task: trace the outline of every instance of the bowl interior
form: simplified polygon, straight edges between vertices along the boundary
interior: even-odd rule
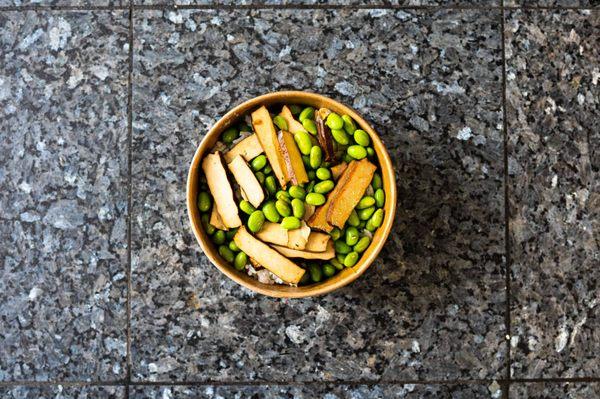
[[[188,213],[194,234],[204,252],[216,267],[234,281],[258,293],[275,297],[304,297],[325,294],[345,285],[359,277],[375,259],[390,232],[394,217],[396,202],[396,187],[393,167],[387,151],[378,136],[368,123],[353,110],[336,101],[317,94],[293,91],[271,93],[254,98],[235,107],[216,123],[203,139],[194,156],[189,170],[187,186],[187,201]],[[383,223],[377,230],[369,247],[362,255],[359,261],[354,267],[345,269],[323,282],[297,287],[264,284],[249,276],[245,272],[236,270],[221,258],[210,238],[203,230],[199,211],[196,205],[200,175],[202,174],[201,161],[217,141],[224,130],[238,122],[240,118],[262,105],[280,104],[290,104],[309,105],[317,108],[326,107],[339,114],[346,114],[352,117],[359,126],[369,134],[378,159],[386,199],[384,208],[385,214]]]

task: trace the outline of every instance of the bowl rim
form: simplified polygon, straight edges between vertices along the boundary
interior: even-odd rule
[[[231,109],[212,126],[202,139],[195,152],[189,167],[186,186],[186,202],[189,221],[194,235],[203,252],[214,266],[233,281],[257,293],[276,298],[299,298],[319,296],[332,292],[352,282],[362,275],[376,259],[384,245],[391,231],[395,216],[397,197],[396,182],[393,164],[385,146],[379,136],[367,121],[355,110],[335,100],[320,94],[304,91],[276,91],[260,95],[242,102]],[[194,183],[202,157],[212,146],[213,137],[218,136],[231,124],[247,113],[254,107],[266,104],[268,105],[286,102],[307,105],[311,103],[334,105],[335,111],[349,115],[364,130],[370,135],[378,160],[386,197],[384,220],[357,264],[351,268],[343,270],[337,276],[345,274],[334,281],[328,280],[307,286],[295,287],[276,284],[270,285],[261,283],[244,272],[237,271],[218,256],[200,225],[199,218],[195,222],[195,217],[198,213],[195,203]]]

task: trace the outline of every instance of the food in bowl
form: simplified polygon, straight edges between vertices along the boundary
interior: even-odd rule
[[[197,198],[203,228],[217,247],[219,255],[234,268],[269,284],[303,285],[322,282],[345,268],[352,268],[359,262],[361,255],[369,246],[374,233],[383,224],[385,199],[379,165],[368,133],[358,128],[354,120],[349,115],[339,115],[326,108],[302,107],[296,104],[279,104],[270,106],[260,106],[223,132],[219,140],[201,161],[203,173]]]

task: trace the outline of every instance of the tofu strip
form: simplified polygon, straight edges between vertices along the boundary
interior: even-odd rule
[[[262,187],[254,174],[248,165],[244,160],[241,155],[237,155],[228,165],[229,168],[238,184],[243,191],[248,201],[257,209],[260,205],[265,197]]]
[[[202,163],[202,167],[207,180],[208,185],[218,212],[225,226],[229,228],[235,228],[242,224],[238,214],[238,209],[234,199],[233,192],[220,156],[219,152],[206,155]]]

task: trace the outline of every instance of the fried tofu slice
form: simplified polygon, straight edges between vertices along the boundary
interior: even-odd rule
[[[237,246],[251,258],[287,283],[297,284],[301,279],[306,271],[277,251],[267,245],[253,236],[242,225],[238,230],[233,239]]]
[[[229,168],[247,200],[256,208],[258,208],[264,199],[265,195],[261,185],[248,165],[241,155],[237,155],[228,165]]]
[[[213,206],[211,212],[209,223],[216,228],[222,230],[228,230],[228,228],[224,225],[222,220],[217,210],[217,206]]]
[[[288,131],[292,133],[293,134],[299,131],[305,131],[306,133],[306,130],[301,123],[294,118],[293,115],[288,107],[284,105],[281,112],[280,112],[279,116],[283,117],[286,121],[288,126]]]
[[[302,220],[302,225],[300,228],[288,231],[288,241],[286,246],[292,249],[297,249],[301,250],[305,249],[308,239],[310,235],[311,231],[310,227]]]
[[[241,155],[246,161],[250,161],[257,156],[263,153],[264,151],[260,143],[256,134],[253,134],[237,143],[233,148],[224,155],[225,161],[228,163],[232,162],[236,156]]]
[[[285,167],[286,177],[293,185],[297,185],[307,183],[309,179],[299,150],[292,134],[286,131],[280,131],[278,134],[278,141]]]
[[[304,249],[305,251],[316,252],[322,252],[326,251],[330,238],[328,234],[317,232],[311,232],[307,241],[306,245]]]
[[[271,166],[275,175],[280,183],[281,187],[285,189],[288,180],[285,173],[283,157],[281,153],[275,128],[269,112],[265,106],[262,106],[251,114],[252,122],[255,132]]]
[[[331,168],[332,175],[335,181],[336,180],[337,180],[342,173],[344,172],[348,165],[346,162],[342,162],[332,167]]]
[[[273,249],[274,248],[283,255],[290,258],[298,258],[320,260],[327,260],[331,259],[335,257],[335,251],[333,241],[330,240],[325,251],[321,252],[313,252],[302,250],[297,250],[282,246],[273,245]]]
[[[288,230],[284,229],[279,223],[265,222],[263,226],[259,232],[254,235],[262,241],[275,244],[284,246],[288,244],[289,238]]]
[[[202,163],[202,167],[211,193],[213,197],[215,205],[224,225],[228,228],[234,228],[242,225],[241,220],[238,214],[238,209],[234,199],[233,191],[227,177],[226,171],[222,161],[220,153],[216,153],[206,155]]]

